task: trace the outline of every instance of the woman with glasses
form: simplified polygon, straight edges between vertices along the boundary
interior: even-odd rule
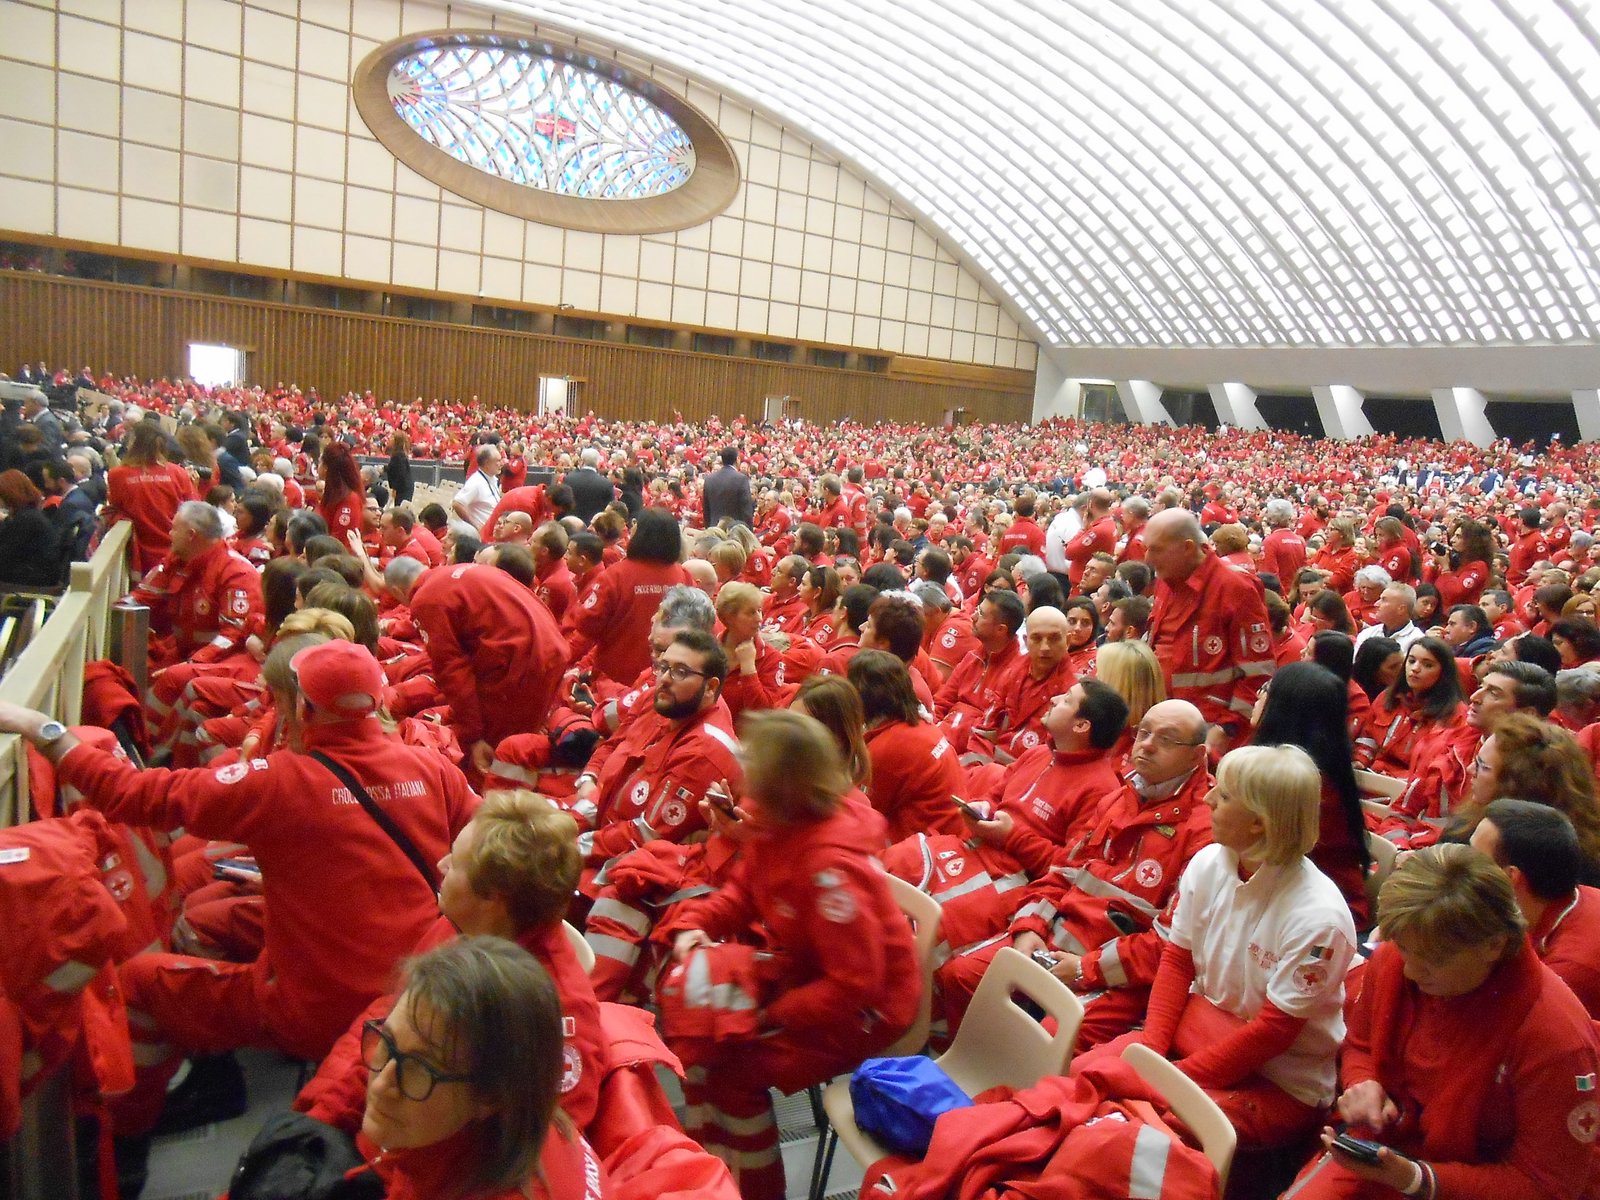
[[[1356,931],[1339,889],[1306,857],[1318,837],[1321,779],[1316,763],[1298,746],[1247,746],[1224,756],[1208,795],[1214,843],[1197,852],[1182,873],[1168,940],[1153,985],[1144,1029],[1111,1042],[1079,1060],[1118,1056],[1129,1041],[1140,1041],[1170,1059],[1217,1102],[1237,1130],[1241,1145],[1262,1148],[1284,1145],[1316,1128],[1335,1097],[1337,1052],[1344,1033],[1343,978],[1356,953]]]
[[[600,1200],[603,1179],[596,1155],[557,1106],[564,1069],[561,1003],[550,977],[528,951],[499,937],[462,938],[409,962],[404,990],[385,1019],[366,1020],[361,1031],[361,1058],[370,1076],[357,1144],[391,1200],[591,1200]]]
[[[815,719],[790,710],[750,714],[743,724],[744,799],[739,809],[740,863],[716,893],[685,904],[673,921],[675,966],[659,983],[663,1036],[689,1068],[684,1085],[687,1131],[731,1167],[746,1200],[781,1200],[786,1190],[769,1087],[793,1093],[850,1069],[892,1044],[913,1021],[920,1001],[919,972],[910,925],[895,904],[875,855],[879,849],[844,800],[853,785],[834,736]],[[767,933],[760,951],[741,942],[758,922]]]

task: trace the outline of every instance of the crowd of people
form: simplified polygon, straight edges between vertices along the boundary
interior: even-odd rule
[[[2,575],[83,556],[117,523],[131,523],[136,599],[151,609],[150,689],[138,699],[147,769],[37,713],[0,706],[0,728],[29,737],[60,783],[113,822],[170,832],[171,917],[157,948],[119,963],[138,1079],[113,1108],[125,1144],[229,1102],[226,1050],[266,1044],[320,1065],[296,1108],[349,1135],[396,1195],[597,1194],[611,1161],[594,1123],[609,1051],[598,1013],[612,1005],[652,1008],[684,1072],[684,1127],[752,1200],[778,1200],[786,1187],[769,1089],[791,1092],[831,1079],[895,1043],[917,1017],[922,975],[891,877],[941,906],[931,1002],[934,1044],[955,1038],[985,970],[1004,946],[1025,952],[1079,995],[1085,1010],[1074,1073],[1139,1042],[1174,1060],[1229,1116],[1246,1155],[1304,1166],[1294,1196],[1582,1196],[1590,1189],[1600,1114],[1600,892],[1599,500],[1591,446],[1511,447],[1055,422],[958,428],[708,420],[641,424],[278,388],[226,389],[100,377],[93,407],[28,404],[0,430]],[[447,503],[412,505],[411,455],[461,461],[467,477]],[[1371,837],[1403,852],[1373,906]],[[534,1060],[548,1076],[548,1106],[515,1096]],[[561,921],[581,930],[595,967],[581,970]],[[1382,1143],[1360,1157],[1342,1133]]]

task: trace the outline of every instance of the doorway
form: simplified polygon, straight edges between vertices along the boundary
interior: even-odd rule
[[[228,345],[196,342],[188,344],[188,375],[200,385],[213,388],[242,386],[245,382],[246,352],[242,349]]]

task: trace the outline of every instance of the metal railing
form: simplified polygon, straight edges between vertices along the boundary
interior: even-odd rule
[[[119,603],[129,590],[128,552],[134,527],[125,521],[109,530],[90,562],[72,564],[69,586],[45,621],[0,680],[0,699],[43,711],[69,725],[80,720],[86,663],[110,657],[124,663],[144,687],[144,637],[148,630],[146,609]],[[14,825],[31,815],[25,742],[14,735],[0,734],[0,827]]]

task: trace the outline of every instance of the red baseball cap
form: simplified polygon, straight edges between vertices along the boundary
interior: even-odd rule
[[[375,712],[381,705],[385,684],[385,679],[380,664],[365,647],[339,638],[300,650],[290,661],[290,666],[307,701],[316,708],[345,719],[365,718]]]

